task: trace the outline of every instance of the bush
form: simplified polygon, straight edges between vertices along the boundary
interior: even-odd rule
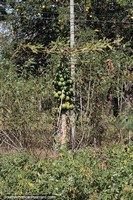
[[[105,148],[101,151],[97,152],[90,148],[82,150],[74,154],[66,152],[60,153],[57,159],[46,159],[42,160],[34,158],[25,152],[21,152],[13,155],[1,156],[0,163],[0,185],[0,194],[4,196],[5,195],[49,195],[55,195],[58,199],[65,200],[70,199],[83,200],[111,200],[115,199],[122,200],[126,200],[133,199],[133,166],[132,162],[133,156],[133,147],[116,147],[114,146],[109,148]]]
[[[18,76],[12,63],[7,60],[0,63],[0,82],[2,86],[0,92],[1,99],[0,102],[0,128],[1,140],[7,147],[7,143],[10,147],[19,148],[23,148],[29,146],[39,147],[47,143],[53,134],[54,110],[52,92],[50,94],[48,90],[52,91],[52,83],[48,79],[47,77],[42,77],[36,78],[31,76],[27,79]]]

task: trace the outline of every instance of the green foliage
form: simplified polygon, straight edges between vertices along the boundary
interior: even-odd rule
[[[6,19],[7,12],[6,11],[4,7],[4,5],[0,4],[0,21],[2,21]]]
[[[21,147],[30,146],[30,144],[35,142],[35,145],[40,146],[45,144],[46,137],[50,137],[53,133],[54,108],[54,105],[52,99],[52,94],[48,93],[49,90],[52,90],[52,83],[47,79],[48,77],[39,78],[35,78],[31,76],[28,80],[23,79],[22,77],[18,77],[18,75],[15,71],[13,64],[9,61],[4,59],[1,61],[0,72],[0,82],[1,86],[0,94],[1,98],[0,107],[0,124],[1,136],[1,140],[7,142],[11,145]],[[10,142],[14,140],[14,143]]]
[[[50,159],[40,160],[32,157],[28,154],[26,152],[22,152],[11,155],[1,156],[0,163],[0,175],[1,183],[0,192],[1,196],[8,195],[50,195],[55,196],[59,199],[64,200],[69,199],[100,200],[106,199],[110,200],[115,199],[127,200],[133,198],[133,182],[132,177],[133,173],[132,171],[133,147],[116,146],[112,146],[108,148],[104,148],[101,152],[96,152],[92,149],[81,150],[73,155],[67,152],[60,153],[57,160]]]
[[[12,14],[10,16],[10,20],[11,28],[13,35],[12,44],[14,51],[13,55],[11,55],[14,62],[16,63],[19,73],[23,75],[23,71],[25,71],[27,75],[31,74],[37,76],[46,72],[47,61],[46,60],[46,54],[43,50],[38,52],[36,51],[38,46],[48,47],[52,41],[56,41],[59,36],[65,37],[69,35],[69,29],[68,25],[64,32],[64,26],[67,26],[59,19],[62,17],[59,17],[60,13],[59,8],[63,6],[62,2],[46,0],[37,1],[30,0],[26,1],[20,1],[10,0],[7,2],[7,6],[12,10]],[[33,58],[34,63],[25,66],[26,63]]]
[[[121,116],[120,120],[120,124],[121,126],[129,131],[129,130],[133,130],[133,116],[131,111],[128,115],[129,116],[123,115]]]
[[[2,43],[0,42],[2,56],[0,76],[3,87],[0,92],[2,104],[2,113],[0,117],[2,129],[5,127],[12,133],[16,135],[20,129],[29,134],[27,139],[24,135],[26,142],[34,135],[34,131],[40,134],[38,138],[41,137],[42,130],[48,135],[54,133],[54,129],[53,124],[56,125],[55,112],[55,107],[59,107],[64,111],[70,110],[74,108],[76,113],[77,133],[77,140],[81,139],[79,146],[82,142],[87,144],[92,142],[97,135],[103,138],[114,138],[118,140],[118,136],[121,131],[121,127],[117,127],[118,121],[118,114],[121,115],[121,112],[125,112],[124,117],[127,116],[127,104],[131,104],[133,96],[131,91],[124,91],[126,84],[131,85],[133,77],[132,74],[132,66],[133,62],[132,55],[132,21],[133,13],[131,8],[132,4],[125,0],[105,0],[101,1],[95,0],[75,0],[75,45],[73,49],[70,48],[70,43],[69,36],[70,30],[69,15],[70,9],[68,0],[39,0],[29,0],[25,1],[7,0],[4,7],[10,10],[8,25],[9,35],[4,34],[0,35]],[[70,57],[73,53],[75,57],[75,70],[76,80],[75,78],[76,91],[72,90],[72,83],[70,70],[69,66],[70,62]],[[100,135],[104,126],[104,119],[108,121],[108,130],[104,132],[104,136]],[[4,57],[12,60],[14,64],[2,58]],[[114,105],[113,99],[118,100],[118,105]],[[131,92],[127,99],[125,94]],[[40,114],[39,105],[43,107]],[[65,57],[65,61],[61,61],[62,57]],[[125,127],[130,126],[127,122]],[[116,108],[117,110],[116,115],[114,114]],[[58,67],[59,60],[61,62]],[[115,119],[111,116],[115,115]],[[73,91],[75,96],[73,98]],[[109,119],[113,119],[113,122]]]

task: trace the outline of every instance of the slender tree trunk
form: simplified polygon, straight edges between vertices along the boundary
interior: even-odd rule
[[[75,43],[74,38],[74,0],[70,0],[70,46],[72,50],[73,48]],[[76,148],[75,147],[75,140],[76,128],[75,123],[76,119],[76,115],[74,110],[72,110],[71,115],[71,133],[72,145],[72,149]],[[71,77],[73,81],[73,89],[74,99],[75,97],[75,57],[73,53],[72,52],[71,59]],[[75,98],[73,101],[75,102]]]
[[[61,101],[60,108],[58,122],[57,121],[57,126],[59,129],[58,137],[59,135],[57,143],[61,146],[61,147],[67,143],[67,114],[65,110],[64,112],[61,108],[62,104],[62,99]]]
[[[62,113],[61,118],[61,139],[60,137],[61,141],[60,140],[61,145],[62,145],[66,144],[67,140],[67,117],[66,113]]]

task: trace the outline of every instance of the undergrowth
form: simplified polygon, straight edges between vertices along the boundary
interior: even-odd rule
[[[44,195],[48,196],[51,195],[56,197],[56,199],[63,200],[75,199],[78,200],[120,200],[129,200],[133,199],[133,146],[118,146],[113,146],[96,151],[92,148],[82,149],[75,153],[65,152],[59,152],[58,158],[54,159],[48,158],[44,159],[40,159],[36,157],[31,156],[28,152],[20,152],[13,154],[1,155],[0,162],[0,193],[2,198],[6,195]]]

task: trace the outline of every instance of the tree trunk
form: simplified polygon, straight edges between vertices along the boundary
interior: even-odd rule
[[[61,145],[62,145],[66,144],[67,140],[67,117],[66,113],[62,113],[61,116],[61,134],[60,141]]]
[[[70,45],[71,49],[73,49],[75,42],[74,27],[74,0],[70,0]],[[71,115],[71,133],[72,145],[72,149],[76,148],[75,147],[75,143],[76,127],[75,123],[76,119],[76,115],[74,110],[72,110]],[[74,98],[73,103],[75,103],[75,57],[72,52],[71,59],[71,78],[73,81],[73,92]]]

